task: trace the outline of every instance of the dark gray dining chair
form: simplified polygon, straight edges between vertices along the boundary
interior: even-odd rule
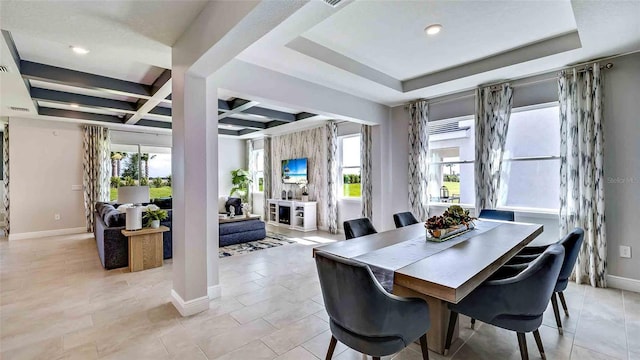
[[[345,236],[346,240],[352,239],[358,237],[377,233],[377,232],[370,220],[367,218],[361,218],[357,219],[344,221],[343,226],[345,232]]]
[[[584,230],[580,228],[576,228],[556,243],[564,247],[565,251],[565,258],[551,299],[551,303],[554,311],[554,315],[559,333],[563,335],[563,329],[557,299],[559,298],[566,316],[570,316],[563,292],[565,291],[568,285],[568,281],[574,267],[584,239]],[[501,271],[518,271],[537,258],[546,250],[548,246],[538,246],[534,247],[528,247],[529,253],[525,254],[520,254],[515,257],[506,265],[502,268],[509,269]]]
[[[399,228],[415,224],[419,223],[417,222],[419,221],[415,218],[411,212],[401,212],[403,213],[398,213],[393,215],[393,217],[396,228]]]
[[[511,221],[511,222],[515,221],[515,213],[512,211],[499,210],[491,209],[482,209],[479,214],[477,218],[484,219],[498,220],[507,221]]]
[[[528,354],[525,333],[533,332],[537,346],[543,359],[546,359],[542,342],[538,329],[542,323],[544,313],[555,288],[561,269],[565,253],[564,246],[555,244],[550,246],[535,260],[529,264],[523,271],[512,277],[486,281],[472,292],[459,303],[449,305],[451,312],[445,346],[445,353],[450,348],[453,333],[459,313],[466,315],[492,325],[516,332],[522,360],[528,360]]]
[[[430,327],[429,305],[423,300],[416,298],[403,298],[388,293],[380,285],[367,265],[321,252],[315,252],[315,259],[326,310],[329,316],[332,336],[326,358],[331,359],[338,341],[359,352],[373,357],[374,360],[379,360],[381,356],[391,355],[400,351],[418,339],[420,339],[423,360],[429,360],[426,333]]]

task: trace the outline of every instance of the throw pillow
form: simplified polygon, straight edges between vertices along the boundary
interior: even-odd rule
[[[234,206],[235,210],[235,215],[242,215],[242,210],[241,205],[242,203],[240,198],[234,198],[230,197],[227,201],[225,205],[225,209],[227,213],[230,213],[230,206]]]
[[[113,209],[105,214],[104,221],[107,227],[118,227],[125,226],[126,222],[126,214],[122,213],[121,213],[117,210]]]

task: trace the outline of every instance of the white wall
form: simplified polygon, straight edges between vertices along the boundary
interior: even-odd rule
[[[83,191],[72,191],[72,185],[82,185],[82,157],[83,153],[82,132],[79,125],[66,123],[17,118],[11,118],[9,122],[10,150],[10,217],[12,238],[15,234],[85,227]],[[53,219],[56,213],[60,214],[60,220]]]
[[[638,233],[638,220],[640,216],[640,62],[640,53],[630,55],[614,59],[612,69],[603,71],[604,79],[604,111],[605,153],[604,157],[605,175],[605,207],[608,256],[607,255],[608,274],[640,280],[640,237]],[[628,259],[619,257],[619,245],[632,246],[632,258]]]
[[[231,171],[240,168],[247,169],[246,158],[246,144],[245,140],[231,139],[218,136],[218,187],[220,196],[228,196],[230,191],[233,186],[231,182]]]

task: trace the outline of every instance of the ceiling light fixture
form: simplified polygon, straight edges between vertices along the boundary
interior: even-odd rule
[[[79,55],[85,55],[89,53],[89,50],[86,49],[81,47],[75,46],[70,46],[70,49],[75,53]]]
[[[433,35],[437,34],[442,30],[443,26],[440,24],[434,24],[427,26],[424,31],[428,35]]]

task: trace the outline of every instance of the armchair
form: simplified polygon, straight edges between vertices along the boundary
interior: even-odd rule
[[[355,350],[371,356],[376,359],[399,352],[420,337],[423,359],[428,360],[426,332],[430,327],[429,306],[423,299],[403,298],[387,293],[375,279],[369,267],[363,264],[317,251],[315,258],[325,306],[330,319],[330,327],[332,336],[326,359],[331,359],[338,340]]]

